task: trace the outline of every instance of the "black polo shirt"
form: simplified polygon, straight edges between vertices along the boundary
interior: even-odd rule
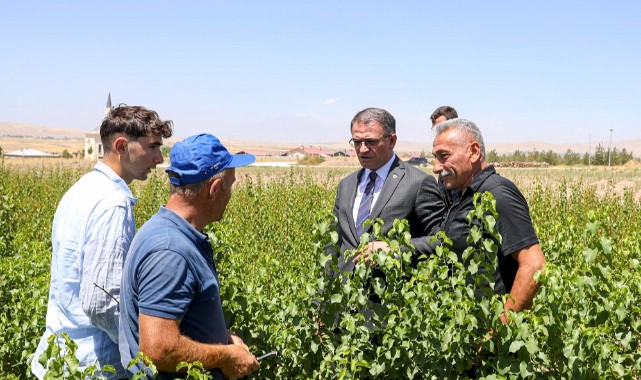
[[[511,255],[516,252],[539,242],[532,224],[527,203],[523,195],[511,181],[497,174],[493,166],[490,165],[475,176],[470,184],[461,195],[460,199],[457,204],[446,199],[448,211],[442,225],[446,234],[453,242],[452,251],[458,254],[460,259],[467,246],[466,240],[470,230],[466,217],[473,208],[473,201],[474,193],[478,192],[483,193],[488,191],[496,198],[497,222],[497,228],[502,238],[502,242],[499,246],[498,259],[499,269],[495,275],[495,293],[500,294],[510,293],[519,264]],[[481,266],[479,272],[486,271]]]

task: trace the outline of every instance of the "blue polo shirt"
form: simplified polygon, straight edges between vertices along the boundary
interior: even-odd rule
[[[129,361],[137,355],[139,348],[139,313],[168,319],[181,320],[180,329],[182,334],[197,342],[219,344],[228,344],[228,332],[225,324],[219,289],[219,283],[211,244],[207,236],[198,231],[181,217],[163,206],[158,212],[143,225],[132,241],[124,266],[121,289],[119,343],[122,363],[126,368]],[[178,375],[159,371],[157,379],[173,379]],[[212,370],[213,379],[222,379],[221,370]],[[138,371],[138,366],[128,369],[129,377]]]

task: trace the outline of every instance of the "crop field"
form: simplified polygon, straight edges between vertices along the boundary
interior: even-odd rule
[[[391,236],[378,236],[394,243],[392,252],[376,256],[388,282],[370,281],[370,268],[360,264],[354,273],[341,279],[327,275],[327,268],[335,264],[335,258],[325,254],[325,247],[335,242],[331,212],[338,180],[354,169],[310,168],[245,168],[237,169],[237,184],[223,220],[206,228],[215,248],[227,322],[231,330],[242,337],[256,356],[277,349],[278,354],[262,361],[260,370],[251,377],[263,379],[406,378],[424,379],[465,378],[473,368],[479,378],[542,378],[565,379],[641,378],[641,169],[634,167],[605,169],[577,168],[498,169],[499,173],[513,180],[522,190],[530,206],[533,221],[549,265],[539,275],[541,286],[531,310],[511,315],[506,325],[500,324],[501,297],[474,298],[474,289],[465,284],[466,270],[448,274],[448,269],[462,266],[444,249],[413,268],[401,250],[407,240],[407,226],[397,222]],[[30,379],[29,361],[43,331],[48,291],[51,223],[60,197],[89,168],[0,165],[0,378]],[[144,182],[133,182],[132,189],[139,200],[134,209],[139,227],[168,199],[168,183],[160,170]],[[490,200],[484,200],[479,218],[493,210]],[[381,304],[373,305],[367,300],[372,292],[380,296]],[[474,252],[474,261],[481,256],[489,252]]]

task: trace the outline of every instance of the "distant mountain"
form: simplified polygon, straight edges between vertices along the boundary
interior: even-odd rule
[[[28,138],[58,140],[83,139],[88,130],[68,129],[10,122],[0,122],[0,138]],[[530,141],[516,143],[486,142],[486,151],[496,150],[500,154],[511,153],[518,149],[522,151],[550,151],[562,154],[569,149],[580,154],[586,153],[591,148],[593,153],[597,143],[593,142],[591,147],[586,143],[577,143],[555,144],[543,142],[535,142]],[[310,143],[309,142],[298,144],[269,141],[248,141],[234,140],[228,141],[223,138],[223,143],[229,146],[230,150],[238,150],[251,147],[257,148],[264,147],[287,150],[297,146],[319,146],[329,150],[340,150],[351,149],[345,141],[338,142]],[[396,151],[400,153],[414,154],[418,155],[422,152],[429,153],[432,147],[430,143],[420,143],[398,140]],[[619,150],[624,149],[633,152],[635,157],[641,157],[641,139],[624,141],[613,141],[611,145]],[[186,136],[176,136],[167,141],[169,145]],[[606,142],[605,147],[606,151],[610,142]]]
[[[68,129],[35,125],[30,124],[7,122],[0,122],[0,137],[40,138],[63,139],[84,139],[85,134],[90,131],[85,131],[74,129]]]

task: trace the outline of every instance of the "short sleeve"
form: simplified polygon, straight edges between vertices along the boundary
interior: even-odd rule
[[[165,250],[154,252],[148,255],[140,264],[137,271],[138,281],[139,308],[140,312],[147,315],[176,320],[182,319],[186,313],[196,290],[196,281],[187,261],[181,254],[173,251]]]
[[[497,227],[502,237],[501,250],[503,256],[508,256],[522,249],[539,242],[531,220],[529,209],[527,202],[521,192],[514,186],[502,186],[494,189],[492,192],[496,199],[498,216]]]

